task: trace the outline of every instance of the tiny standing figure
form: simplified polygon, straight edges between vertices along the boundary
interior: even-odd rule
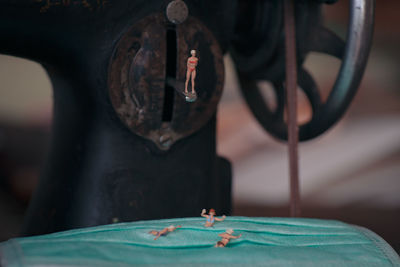
[[[196,68],[198,63],[198,59],[196,56],[196,50],[191,50],[191,57],[188,58],[187,63],[187,69],[185,87],[185,91],[186,101],[191,102],[195,101],[196,97],[195,84],[196,72]],[[191,83],[192,89],[191,87],[191,92],[189,95],[188,89],[189,79],[191,79]]]
[[[153,239],[156,240],[161,236],[165,236],[170,232],[172,232],[178,228],[182,227],[180,226],[182,225],[179,225],[175,227],[174,225],[171,225],[167,227],[160,231],[153,230],[148,233],[151,234],[155,236],[157,236]]]
[[[206,209],[203,209],[201,215],[201,216],[206,218],[207,219],[206,222],[205,227],[212,227],[214,225],[215,221],[225,221],[223,220],[227,217],[224,215],[223,214],[222,218],[219,218],[215,217],[216,213],[214,209],[210,209],[209,211],[209,215],[206,214]]]
[[[235,239],[240,238],[242,234],[241,234],[238,236],[234,236],[232,235],[234,231],[232,230],[234,229],[229,229],[224,233],[218,235],[223,238],[221,240],[220,242],[219,240],[215,246],[216,247],[224,247],[229,243],[230,239]]]

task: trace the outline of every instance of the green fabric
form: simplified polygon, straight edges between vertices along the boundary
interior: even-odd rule
[[[129,266],[134,264],[145,265],[194,266],[386,266],[400,266],[400,258],[385,241],[369,230],[336,221],[298,218],[265,218],[227,217],[224,222],[216,222],[213,228],[204,228],[205,218],[198,218],[188,218],[122,223],[74,230],[39,236],[13,239],[0,244],[0,252],[3,266],[74,266]],[[232,240],[225,249],[213,247],[221,238],[217,235],[230,228],[235,229],[233,235],[243,234],[241,238]],[[147,233],[151,230],[160,230],[172,224],[183,226],[166,236],[162,236],[157,240],[153,240],[154,236]]]

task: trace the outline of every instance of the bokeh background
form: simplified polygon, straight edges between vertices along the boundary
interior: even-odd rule
[[[368,65],[360,88],[349,110],[341,121],[323,135],[313,140],[300,144],[299,150],[302,205],[302,216],[318,218],[335,219],[367,227],[382,236],[399,252],[400,248],[400,58],[400,22],[398,13],[400,1],[392,0],[377,0],[374,41]],[[0,241],[17,236],[29,201],[37,183],[51,139],[52,107],[52,87],[45,70],[35,62],[0,54]],[[289,216],[288,165],[286,144],[274,139],[264,131],[254,118],[240,94],[232,61],[228,54],[225,58],[226,68],[226,85],[218,113],[218,153],[233,162],[233,211],[235,215],[258,216]],[[314,53],[307,58],[305,65],[317,82],[323,96],[328,96],[340,66],[340,61],[325,55]],[[338,1],[338,3],[324,7],[325,25],[345,38],[348,19],[348,1]],[[299,121],[310,116],[310,109],[303,95],[299,92]],[[268,84],[265,84],[265,95],[268,96]]]

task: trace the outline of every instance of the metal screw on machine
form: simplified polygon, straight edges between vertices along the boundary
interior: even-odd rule
[[[170,135],[166,134],[160,137],[160,142],[161,146],[165,148],[169,148],[172,144],[172,139]]]
[[[187,19],[188,15],[188,9],[186,4],[181,0],[174,0],[169,3],[166,10],[166,14],[169,21],[175,24],[179,24],[183,22]]]

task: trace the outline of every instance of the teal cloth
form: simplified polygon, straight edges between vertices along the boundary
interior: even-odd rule
[[[400,266],[400,258],[385,241],[369,230],[337,221],[299,218],[264,218],[228,217],[222,222],[216,222],[214,227],[204,228],[205,218],[198,218],[190,218],[144,221],[114,224],[73,230],[38,236],[12,239],[6,242],[0,243],[1,266],[127,266],[134,265],[205,266],[395,266]],[[213,247],[221,238],[217,235],[230,228],[234,229],[233,235],[242,234],[241,238],[232,240],[225,249]],[[182,227],[154,241],[154,236],[149,234],[149,230],[160,230],[170,225],[182,225]]]

